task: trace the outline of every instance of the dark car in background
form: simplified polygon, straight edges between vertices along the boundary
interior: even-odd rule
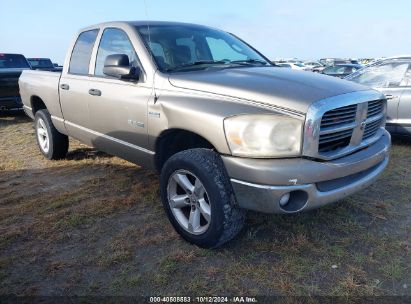
[[[411,136],[411,55],[409,56],[394,57],[381,60],[367,66],[346,77],[345,79],[356,82],[360,84],[368,86],[380,91],[386,95],[387,99],[387,128],[391,133]]]
[[[20,109],[23,106],[21,100],[19,92],[18,81],[21,74],[23,70],[30,69],[30,65],[24,56],[20,54],[10,54],[0,53],[0,110]]]
[[[60,71],[62,70],[57,67],[57,69],[51,60],[52,59],[46,58],[27,58],[32,68],[37,70],[54,71]]]
[[[340,65],[331,66],[327,67],[321,71],[321,73],[327,75],[335,77],[343,78],[356,71],[362,68],[362,65],[354,64],[338,64]]]

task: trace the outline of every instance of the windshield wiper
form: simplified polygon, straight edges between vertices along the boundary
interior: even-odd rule
[[[253,64],[257,63],[260,64],[265,65],[269,64],[265,61],[258,59],[249,59],[245,60],[239,60],[231,61],[230,63],[247,64]]]
[[[209,60],[199,60],[201,61],[197,61],[185,64],[174,66],[176,67],[169,68],[165,71],[174,71],[192,67],[202,65],[215,65],[215,64],[219,65],[223,64],[224,65],[228,63],[230,63],[230,61],[218,60],[219,61]]]

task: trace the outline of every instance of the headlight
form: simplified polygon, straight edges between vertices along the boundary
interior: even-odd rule
[[[301,151],[302,127],[304,122],[287,116],[273,115],[238,115],[240,116],[229,117],[224,120],[225,133],[231,151],[233,155],[240,156],[260,158],[264,158],[286,156],[296,156],[300,155]]]

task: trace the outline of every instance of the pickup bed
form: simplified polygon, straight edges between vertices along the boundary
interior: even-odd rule
[[[94,25],[80,31],[68,51],[62,73],[39,71],[24,71],[19,82],[25,112],[35,120],[36,138],[41,152],[49,159],[60,159],[66,156],[70,136],[98,149],[160,172],[161,195],[165,211],[174,227],[183,238],[202,247],[215,248],[233,238],[242,229],[246,209],[269,213],[293,213],[316,208],[341,199],[363,189],[375,181],[387,165],[389,157],[390,137],[385,128],[386,100],[384,95],[361,85],[313,73],[278,68],[260,53],[243,41],[229,33],[208,27],[190,24],[163,22],[114,22]]]

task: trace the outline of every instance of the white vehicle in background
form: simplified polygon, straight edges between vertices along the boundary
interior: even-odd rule
[[[278,58],[274,59],[274,62],[281,63],[302,63],[302,60],[300,60],[297,58]]]
[[[318,66],[322,66],[322,64],[320,62],[316,61],[305,61],[304,64],[305,66],[313,68],[314,67]]]
[[[307,61],[303,63],[307,68],[307,69],[313,72],[321,72],[325,67],[324,65],[317,61]]]
[[[309,70],[311,69],[307,67],[303,64],[301,63],[283,62],[279,62],[281,63],[276,63],[277,66],[289,68],[296,70]]]

